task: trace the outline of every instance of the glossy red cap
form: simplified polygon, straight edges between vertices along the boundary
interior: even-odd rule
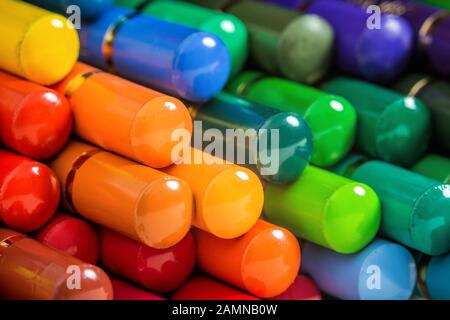
[[[57,179],[52,170],[43,164],[15,154],[0,149],[0,220],[6,225],[18,231],[27,232],[35,231],[49,221],[55,212],[58,206],[60,197],[60,187]]]
[[[72,127],[72,112],[69,103],[63,95],[53,90],[0,71],[0,141],[9,148],[25,156],[38,160],[50,158],[63,148],[69,137]]]
[[[175,292],[176,293],[172,296],[172,300],[260,300],[259,298],[252,296],[232,287],[226,285],[222,283],[203,276],[199,276],[191,279]]]
[[[148,289],[154,292],[169,292],[174,290],[181,286],[187,279],[191,273],[195,264],[196,258],[196,249],[193,235],[189,232],[178,244],[166,249],[155,249],[105,228],[101,228],[100,234],[101,244],[101,259],[106,268],[113,272],[139,284]]]
[[[78,218],[65,214],[57,214],[44,228],[40,230],[36,237],[36,239],[48,246],[61,251],[67,254],[75,257],[85,262],[95,265],[97,262],[99,254],[99,242],[96,230],[87,222]]]
[[[269,300],[322,300],[321,294],[319,289],[317,285],[311,279],[304,275],[299,274],[292,285],[283,293]]]
[[[113,300],[166,300],[159,296],[147,291],[132,285],[124,281],[118,280],[116,279],[111,281],[113,288],[114,296]]]

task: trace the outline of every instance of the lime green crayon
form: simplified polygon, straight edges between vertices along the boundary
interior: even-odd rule
[[[265,215],[272,222],[288,229],[297,236],[340,253],[348,254],[357,252],[363,248],[375,237],[380,225],[380,202],[375,192],[366,185],[313,166],[308,166],[299,179],[288,185],[282,185],[270,183],[266,186],[265,195]]]

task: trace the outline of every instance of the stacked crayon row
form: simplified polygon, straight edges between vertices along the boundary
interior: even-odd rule
[[[437,299],[449,297],[450,204],[449,159],[432,154],[417,162],[426,153],[432,129],[434,149],[444,154],[448,152],[450,84],[413,73],[398,80],[415,48],[424,47],[415,36],[424,31],[406,18],[383,13],[380,29],[368,29],[365,4],[343,1],[274,1],[293,10],[258,1],[194,1],[210,8],[182,2],[160,1],[116,1],[128,7],[100,8],[85,1],[75,1],[88,20],[77,33],[65,18],[19,1],[5,1],[1,5],[4,52],[0,56],[0,99],[1,143],[15,153],[0,151],[0,218],[7,229],[1,229],[0,297],[7,298],[52,298],[101,299],[114,298],[152,299],[168,293],[174,299],[240,299],[269,298],[288,299],[321,298],[316,285],[326,294],[343,299],[409,299],[415,287],[418,267],[420,294]],[[232,144],[232,154],[242,152],[248,160],[254,153],[249,144],[224,134],[230,129],[253,129],[256,145],[266,145],[257,151],[254,162],[239,166],[212,155],[172,140],[175,132],[189,142],[192,131],[191,118],[202,123],[201,129],[194,126],[194,137],[212,128],[222,133],[224,147]],[[317,89],[310,86],[327,76],[330,63],[342,72],[384,84],[395,80],[394,91],[377,84],[345,77],[326,78]],[[438,37],[434,44],[450,33],[444,17],[434,21],[424,14],[427,24],[434,22],[426,37]],[[445,58],[426,45],[428,63],[444,76],[449,74],[440,64]],[[66,270],[70,265],[82,268],[82,283],[73,291]],[[64,11],[65,1],[28,1],[55,11]],[[59,214],[50,221],[59,204],[60,186],[64,207],[79,217]],[[275,129],[279,135],[279,144],[259,132]],[[249,65],[262,70],[241,72],[249,50]],[[114,276],[131,282],[111,281],[97,265]],[[45,244],[41,244],[11,229],[29,233]],[[367,156],[352,155],[344,159],[353,148]],[[24,276],[23,269],[47,281]],[[419,13],[429,7],[410,4]],[[77,62],[79,44],[81,60],[101,69]],[[72,120],[75,139],[68,142]],[[29,158],[46,161],[50,168]],[[298,273],[301,259],[301,271],[315,282]],[[416,262],[406,247],[414,250]],[[303,239],[301,251],[296,237]],[[435,18],[435,10],[426,13]]]

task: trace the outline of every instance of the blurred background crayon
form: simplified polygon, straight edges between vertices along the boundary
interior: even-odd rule
[[[328,70],[334,43],[334,34],[329,24],[321,18],[315,15],[301,14],[293,12],[262,2],[250,0],[244,1],[236,1],[230,0],[220,1],[195,0],[190,2],[210,8],[223,11],[241,19],[248,28],[249,36],[250,61],[259,67],[272,74],[281,74],[290,79],[301,82],[310,83],[316,82],[322,78]]]

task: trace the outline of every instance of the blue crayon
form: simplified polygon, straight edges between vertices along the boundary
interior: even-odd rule
[[[100,68],[110,70],[121,76],[142,84],[191,101],[200,102],[208,100],[220,91],[228,79],[230,68],[230,59],[228,51],[224,43],[215,35],[188,27],[145,15],[138,14],[134,11],[123,8],[115,8],[103,14],[93,23],[83,27],[79,32],[81,45],[80,56],[81,60]]]
[[[310,275],[322,291],[337,298],[353,300],[405,300],[411,296],[415,287],[417,275],[416,265],[412,254],[405,248],[400,245],[378,238],[358,253],[349,255],[337,253],[329,249],[307,242],[302,243],[302,272]]]

